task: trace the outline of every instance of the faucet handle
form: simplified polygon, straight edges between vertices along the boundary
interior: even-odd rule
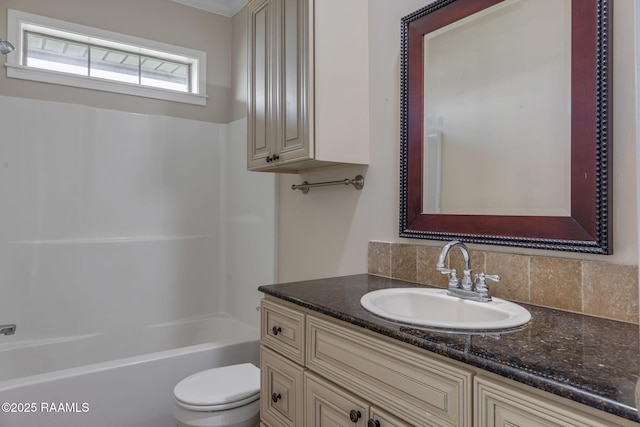
[[[475,274],[474,277],[476,281],[476,286],[482,287],[486,287],[486,280],[490,280],[496,282],[500,281],[500,279],[501,279],[499,275],[489,275],[485,273],[481,272],[482,273]]]
[[[499,282],[501,277],[496,274],[493,274],[477,273],[480,274],[481,279],[483,277],[488,280],[490,280],[494,282]]]
[[[484,301],[491,301],[491,298],[489,294],[489,289],[486,283],[486,280],[489,280],[497,282],[501,280],[499,275],[488,275],[482,272],[474,275],[475,281],[476,281],[475,286],[476,291],[482,296]]]
[[[460,283],[460,282],[457,275],[457,270],[455,269],[440,268],[439,271],[443,274],[448,274],[450,275],[449,279],[449,283],[448,281],[450,287],[459,287]]]

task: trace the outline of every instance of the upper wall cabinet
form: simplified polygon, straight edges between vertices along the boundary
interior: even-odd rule
[[[252,0],[248,6],[248,156],[247,166],[249,170],[294,173],[308,169],[339,164],[369,164],[369,140],[368,17],[366,0]]]

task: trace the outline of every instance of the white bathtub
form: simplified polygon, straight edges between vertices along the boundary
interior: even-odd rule
[[[178,381],[192,373],[209,368],[244,362],[259,364],[259,329],[228,317],[210,317],[150,326],[129,331],[57,339],[22,342],[0,345],[0,427],[87,427],[173,427],[173,388]]]

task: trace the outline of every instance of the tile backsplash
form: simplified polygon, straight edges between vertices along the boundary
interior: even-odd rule
[[[638,324],[639,314],[638,266],[614,264],[606,262],[471,250],[471,264],[474,271],[501,275],[501,280],[497,283],[489,282],[492,295],[504,299]],[[368,246],[368,273],[376,275],[390,277],[420,284],[425,284],[446,288],[448,277],[435,270],[435,266],[442,247],[371,241]],[[455,250],[450,253],[450,266],[462,271],[461,251]]]

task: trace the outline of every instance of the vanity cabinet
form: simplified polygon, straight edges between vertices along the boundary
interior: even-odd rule
[[[308,312],[292,305],[266,298],[262,300],[261,317],[261,421],[271,427],[312,426],[335,425],[385,427],[408,427],[413,426],[436,427],[471,426],[471,403],[472,371],[450,366],[431,356],[375,334],[359,330],[343,322],[338,322],[320,314]]]
[[[267,295],[262,301],[261,318],[261,422],[268,427],[320,427],[327,426],[412,427],[627,427],[636,424],[574,402],[447,358]]]
[[[247,166],[249,170],[295,173],[302,170],[339,164],[369,164],[368,26],[367,1],[363,0],[252,0],[248,5],[248,101]]]

